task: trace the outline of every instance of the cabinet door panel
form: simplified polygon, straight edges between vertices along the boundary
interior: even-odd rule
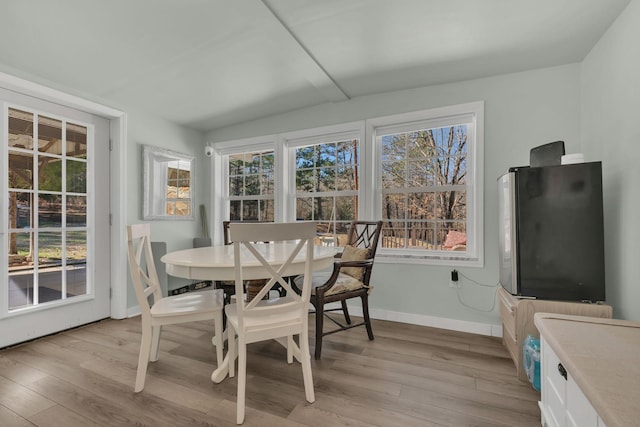
[[[557,392],[558,396],[560,396],[564,406],[564,396],[566,396],[566,379],[562,375],[559,368],[562,365],[557,355],[553,351],[549,345],[545,345],[545,353],[542,359],[546,359],[545,363],[548,369],[547,372],[549,382],[551,383]]]
[[[567,393],[566,397],[567,403],[567,425],[574,427],[590,426],[598,426],[598,417],[596,412],[588,400],[579,388],[570,375],[567,382]]]

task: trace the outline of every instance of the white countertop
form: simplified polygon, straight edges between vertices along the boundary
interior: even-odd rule
[[[583,392],[601,418],[608,427],[619,427],[640,426],[640,322],[545,313],[536,313],[534,317],[535,325],[558,356],[569,373]]]

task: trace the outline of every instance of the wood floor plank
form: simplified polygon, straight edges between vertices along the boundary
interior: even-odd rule
[[[0,404],[0,426],[21,427],[32,427],[35,425],[23,417]]]
[[[321,360],[312,360],[316,400],[313,404],[306,403],[300,363],[286,364],[286,349],[272,341],[248,345],[247,371],[246,426],[391,426],[429,426],[482,427],[539,425],[538,394],[528,383],[518,381],[512,361],[498,338],[377,320],[373,322],[376,340],[370,342],[363,327],[325,337]],[[219,384],[211,383],[210,376],[216,364],[212,343],[213,326],[212,322],[197,322],[163,328],[159,360],[149,365],[145,390],[133,393],[140,342],[141,321],[138,317],[124,320],[106,320],[0,351],[0,426],[104,426],[135,425],[148,426],[235,426],[237,378],[228,378]],[[310,344],[313,352],[313,324],[310,320]],[[25,405],[7,394],[24,397]]]
[[[539,421],[539,414],[523,413],[522,408],[531,406],[529,401],[524,404],[517,405],[513,401],[505,408],[504,399],[493,399],[485,393],[476,393],[460,390],[453,395],[450,388],[443,387],[443,384],[438,384],[439,389],[433,390],[422,388],[417,388],[408,386],[403,389],[403,397],[407,399],[430,404],[444,408],[451,411],[460,412],[494,423],[496,425],[513,425],[513,420],[516,415],[519,417],[518,426],[536,425]]]
[[[25,385],[38,380],[47,375],[46,373],[23,364],[10,358],[0,355],[0,376],[20,384]]]
[[[356,402],[323,394],[313,405],[298,405],[289,417],[307,425],[313,425],[314,420],[321,419],[329,426],[334,425],[338,426],[349,425],[386,426],[396,425],[406,427],[438,427],[444,425],[428,421],[423,418],[412,416],[398,411]]]
[[[475,379],[469,376],[450,371],[411,364],[404,360],[383,360],[363,355],[359,356],[345,355],[334,362],[332,368],[337,370],[358,371],[362,371],[362,374],[390,380],[396,378],[401,377],[401,384],[414,385],[427,380],[443,381],[463,387],[473,387],[475,384]]]
[[[60,405],[56,405],[52,407],[40,412],[29,418],[31,422],[39,427],[58,427],[62,426],[67,427],[101,427],[101,425],[72,411],[65,407]]]
[[[55,403],[46,397],[31,390],[25,386],[0,376],[0,404],[17,414],[27,419],[31,416],[55,405]]]

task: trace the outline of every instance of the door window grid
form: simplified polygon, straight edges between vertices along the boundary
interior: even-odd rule
[[[68,123],[63,119],[55,119],[39,113],[16,108],[7,108],[9,127],[7,133],[8,169],[7,178],[9,219],[8,228],[8,307],[10,311],[36,306],[43,303],[62,300],[87,293],[86,271],[87,253],[86,207],[87,143],[87,127],[79,124]]]

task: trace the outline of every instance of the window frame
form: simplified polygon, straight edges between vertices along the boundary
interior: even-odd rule
[[[262,148],[260,149],[248,149],[237,152],[226,154],[224,159],[225,169],[225,176],[227,184],[225,187],[226,191],[225,195],[226,201],[225,206],[228,210],[228,215],[230,218],[231,210],[231,201],[239,201],[242,205],[246,202],[261,202],[270,200],[274,206],[274,214],[275,212],[275,176],[273,183],[273,189],[271,193],[263,193],[262,182],[259,183],[260,194],[245,194],[241,195],[231,194],[229,183],[231,179],[230,168],[230,158],[235,155],[258,154],[262,157],[266,153],[272,153],[274,161],[272,174],[275,174],[275,151],[270,148]],[[255,174],[248,174],[246,172],[233,176],[242,177],[246,181],[245,177],[252,175],[256,175],[260,181],[265,171],[260,164],[259,171]],[[256,213],[259,217],[262,211],[259,207]],[[256,220],[265,221],[263,217]],[[244,209],[242,209],[241,215],[244,215]]]
[[[344,138],[359,138],[359,165],[358,214],[360,220],[377,220],[381,218],[382,197],[381,142],[377,135],[383,130],[403,129],[415,125],[435,127],[450,126],[454,120],[467,119],[472,125],[468,131],[467,162],[467,248],[466,252],[410,250],[391,250],[379,247],[376,258],[380,263],[407,263],[411,264],[484,267],[484,220],[483,216],[484,184],[484,101],[467,103],[373,118],[358,121],[258,137],[209,144],[215,148],[212,162],[214,173],[212,179],[212,198],[214,223],[220,223],[229,217],[228,154],[274,149],[274,218],[276,222],[296,221],[296,177],[296,148]]]
[[[284,195],[286,199],[284,216],[291,221],[296,221],[296,200],[297,196],[296,175],[296,149],[303,147],[344,140],[358,139],[359,162],[358,166],[359,184],[366,180],[367,176],[363,166],[366,161],[364,122],[352,122],[336,125],[316,128],[282,134],[279,141],[284,153],[287,174],[286,178]],[[363,194],[360,188],[356,191],[358,199],[357,211],[362,214],[364,207]],[[337,191],[325,193],[327,197],[337,196],[343,192]],[[333,223],[337,222],[334,217]],[[350,190],[345,193],[352,193]]]
[[[278,216],[280,210],[279,201],[281,190],[281,171],[279,167],[281,160],[280,151],[276,142],[276,136],[268,136],[235,140],[208,144],[213,147],[213,153],[211,160],[213,173],[211,179],[212,183],[211,188],[212,214],[213,224],[222,224],[222,221],[229,219],[230,215],[229,173],[228,168],[230,155],[256,151],[262,152],[274,150],[274,190],[273,194],[274,210],[274,222],[283,222],[282,218]],[[223,232],[221,227],[212,227],[212,239],[215,244],[224,244]]]
[[[475,102],[387,116],[367,120],[367,141],[371,144],[373,152],[373,177],[371,181],[375,186],[371,191],[374,211],[379,219],[382,206],[383,197],[382,186],[382,151],[381,134],[388,134],[392,132],[404,132],[421,128],[433,128],[465,123],[471,123],[468,135],[469,141],[467,148],[467,222],[466,226],[467,242],[467,250],[463,252],[413,250],[408,249],[396,250],[379,247],[377,256],[382,262],[387,261],[411,263],[422,262],[433,265],[454,265],[480,267],[484,266],[484,220],[483,216],[484,162],[484,101]]]
[[[421,128],[425,129],[448,126],[464,123],[470,123],[467,150],[467,220],[466,224],[467,250],[463,252],[413,250],[407,249],[395,250],[379,247],[376,258],[383,262],[408,263],[425,263],[433,265],[450,265],[480,267],[484,267],[484,240],[483,236],[484,224],[483,214],[484,164],[484,101],[469,103],[380,117],[367,120],[367,141],[371,146],[373,153],[371,161],[374,176],[370,183],[375,187],[370,189],[373,199],[372,205],[376,219],[380,218],[383,198],[382,179],[382,158],[381,135],[386,135],[392,132],[405,132]]]

